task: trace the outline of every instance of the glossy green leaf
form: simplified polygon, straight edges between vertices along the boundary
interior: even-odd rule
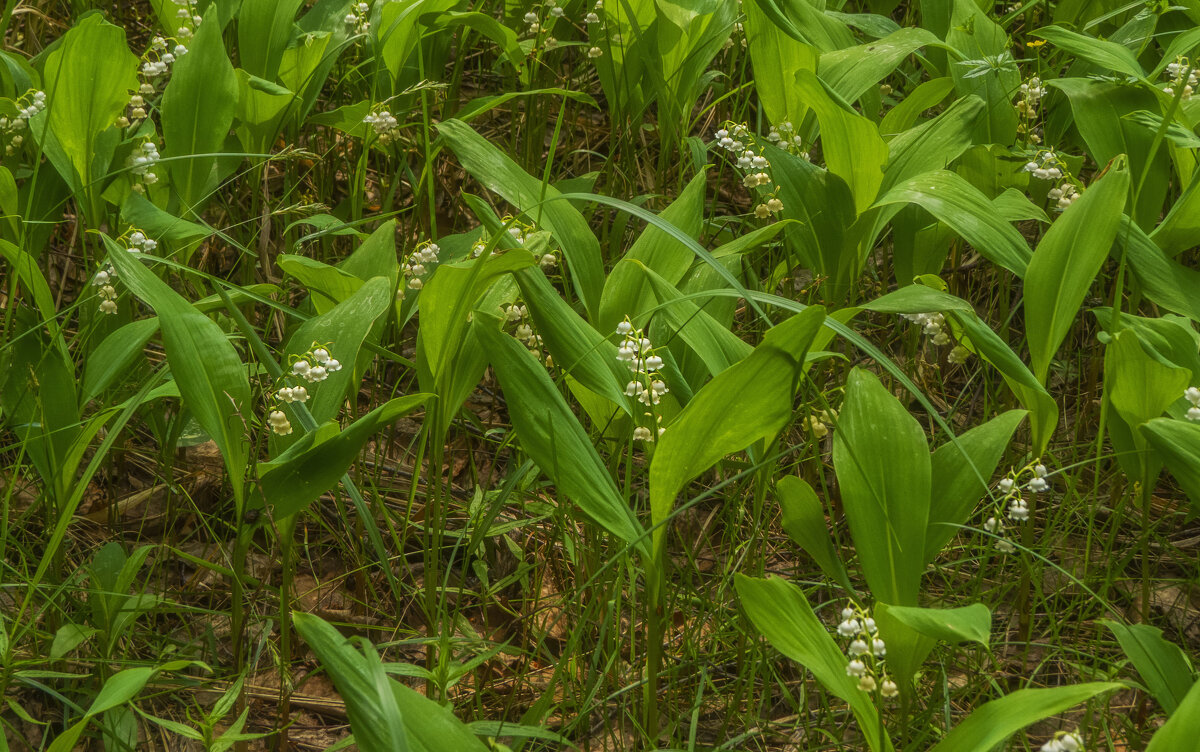
[[[904,59],[923,46],[943,46],[942,41],[928,30],[916,27],[900,28],[883,38],[857,46],[828,52],[821,55],[819,65],[820,78],[843,99],[852,102],[857,100],[867,91],[893,72]]]
[[[1018,276],[1023,276],[1032,255],[1021,233],[997,212],[987,197],[954,172],[939,170],[919,175],[893,187],[878,201],[877,205],[908,203],[917,204],[951,228],[985,257]]]
[[[136,359],[144,356],[144,348],[147,343],[160,328],[156,316],[131,322],[117,329],[107,336],[92,353],[87,361],[82,385],[81,402],[85,404],[97,396],[120,377],[126,375]]]
[[[1097,38],[1055,26],[1050,26],[1033,31],[1033,35],[1046,40],[1058,48],[1101,67],[1106,72],[1113,72],[1139,79],[1144,78],[1145,74],[1134,53],[1121,44]]]
[[[514,338],[501,332],[497,320],[477,314],[471,327],[487,352],[505,395],[511,420],[522,447],[555,483],[559,494],[579,507],[581,511],[619,539],[645,552],[644,530],[620,492],[588,436],[542,365]]]
[[[854,368],[847,381],[846,395],[833,436],[833,459],[848,522],[869,588],[877,599],[895,605],[915,605],[925,564],[925,536],[930,504],[930,456],[922,428],[899,401],[869,372]]]
[[[426,394],[416,394],[388,401],[338,432],[333,424],[307,433],[280,455],[269,462],[259,463],[260,483],[265,503],[272,507],[273,520],[285,519],[301,511],[322,495],[336,486],[347,472],[366,442],[381,428],[426,405],[430,397]]]
[[[1029,264],[1025,279],[1026,332],[1034,373],[1040,382],[1045,383],[1052,359],[1074,322],[1077,313],[1116,236],[1122,211],[1127,201],[1130,179],[1128,171],[1115,167],[1086,189],[1054,223],[1041,240]]]
[[[986,495],[989,483],[1017,428],[1028,412],[1021,410],[1010,410],[957,436],[955,441],[946,443],[933,452],[931,460],[931,500],[925,549],[926,562],[932,562],[946,544],[950,542],[958,532],[958,526],[968,523],[980,499]]]
[[[1144,752],[1179,752],[1194,748],[1196,740],[1200,737],[1200,681],[1196,681],[1180,704],[1176,711],[1154,735]]]
[[[1143,434],[1149,443],[1162,457],[1165,465],[1190,499],[1194,510],[1200,510],[1200,424],[1180,420],[1164,418],[1156,418],[1141,425],[1138,430]]]
[[[837,553],[827,520],[825,510],[812,486],[797,476],[785,476],[776,483],[777,495],[782,512],[782,526],[791,538],[813,558],[826,576],[839,584],[849,593],[855,592],[844,565]]]
[[[1121,689],[1123,685],[1115,683],[1095,682],[1058,687],[1016,690],[1003,697],[980,706],[946,735],[929,752],[989,752],[1011,735],[1036,722],[1061,712],[1100,694]]]
[[[329,373],[325,380],[310,388],[311,397],[306,406],[319,424],[336,418],[346,400],[349,388],[357,389],[359,383],[358,364],[359,354],[371,331],[376,320],[387,312],[394,297],[392,285],[385,277],[375,277],[365,283],[352,295],[327,312],[309,319],[296,329],[285,349],[284,371],[289,374],[294,357],[309,351],[316,345],[326,347],[333,358],[337,359],[343,366],[340,370]]]
[[[230,476],[235,497],[241,503],[243,485],[250,447],[245,417],[253,412],[247,369],[235,349],[219,326],[189,303],[143,265],[140,254],[134,254],[105,238],[110,261],[118,271],[121,282],[158,313],[165,352],[173,375],[186,406],[206,433],[217,443]]]
[[[1180,706],[1195,683],[1195,675],[1187,654],[1177,645],[1165,639],[1160,629],[1144,624],[1125,625],[1115,621],[1102,619],[1101,623],[1111,631],[1147,687],[1169,717],[1173,715]]]
[[[224,48],[214,5],[207,12],[208,21],[200,25],[187,53],[175,63],[161,102],[165,146],[164,157],[173,187],[180,200],[182,215],[197,214],[199,207],[216,185],[216,153],[221,152],[232,123],[238,100],[237,78]]]
[[[105,21],[100,13],[83,19],[63,35],[57,46],[45,59],[43,72],[47,106],[42,115],[31,120],[34,133],[40,132],[39,123],[49,130],[43,140],[43,146],[49,159],[77,195],[98,195],[102,180],[107,174],[120,134],[113,125],[129,102],[129,92],[138,89],[138,58],[129,50],[124,30]]]
[[[871,121],[861,115],[838,104],[828,95],[815,75],[806,69],[797,73],[796,86],[820,121],[822,153],[829,170],[843,179],[850,187],[856,210],[860,213],[874,202],[883,181],[883,166],[888,158],[888,147]]]
[[[739,573],[735,575],[735,586],[744,609],[751,623],[781,653],[808,669],[826,690],[848,703],[858,722],[860,732],[872,752],[887,752],[893,749],[892,742],[880,725],[878,713],[872,697],[858,688],[856,681],[847,675],[846,668],[849,659],[831,635],[831,628],[818,619],[801,589],[780,578],[755,579]]]
[[[818,51],[812,46],[786,33],[759,7],[760,0],[745,0],[742,5],[745,16],[744,27],[758,91],[764,110],[772,123],[791,122],[797,126],[803,122],[808,106],[800,92],[792,85],[799,70],[817,71]]]
[[[242,67],[251,74],[272,82],[276,79],[284,52],[293,33],[293,22],[297,11],[303,4],[303,0],[242,0],[237,15],[237,30],[239,59]],[[205,24],[201,24],[196,37],[203,31]],[[237,94],[235,89],[233,96],[235,102]]]
[[[744,449],[757,441],[772,439],[793,417],[792,406],[797,384],[805,365],[805,356],[825,317],[824,307],[813,306],[768,331],[761,343],[741,362],[724,370],[698,391],[660,437],[650,467],[650,494],[652,518],[656,525],[667,519],[678,495],[686,483],[727,455]],[[665,530],[658,528],[655,535],[656,547],[663,544]]]
[[[973,642],[989,647],[992,620],[991,611],[982,604],[977,603],[969,606],[949,609],[893,606],[888,606],[887,610],[890,616],[927,637],[952,644],[964,642]]]
[[[565,201],[542,202],[560,195],[558,190],[529,175],[507,156],[464,123],[451,119],[438,124],[438,129],[465,169],[485,186],[528,215],[531,220],[549,230],[560,243],[576,292],[592,319],[597,318],[604,276],[599,242],[580,213]]]
[[[589,325],[567,304],[541,271],[534,269],[523,269],[514,274],[537,331],[543,338],[546,349],[551,353],[556,367],[561,369],[597,394],[606,398],[626,412],[630,413],[629,402],[623,391],[628,378],[628,369],[616,359],[616,345]]]
[[[968,95],[954,102],[936,117],[897,135],[888,142],[889,154],[881,189],[885,193],[893,187],[929,172],[946,168],[975,143],[974,134],[985,111],[985,104],[978,96]]]

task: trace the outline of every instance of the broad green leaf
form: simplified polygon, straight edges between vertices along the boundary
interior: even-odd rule
[[[1128,157],[1130,173],[1138,175],[1149,168],[1149,179],[1141,183],[1140,193],[1133,214],[1139,225],[1148,229],[1158,222],[1170,180],[1168,149],[1159,148],[1152,162],[1148,162],[1155,138],[1155,132],[1125,118],[1129,114],[1158,106],[1154,95],[1144,89],[1110,81],[1076,78],[1058,78],[1048,83],[1067,95],[1073,115],[1073,122],[1086,144],[1093,161],[1102,166],[1122,153]]]
[[[471,348],[472,336],[468,332],[476,301],[498,278],[532,265],[534,257],[526,250],[512,249],[505,252],[462,262],[440,264],[420,292],[421,320],[416,343],[418,375],[424,390],[438,395],[438,429],[444,431],[482,373],[484,365],[481,360],[475,368],[465,369],[462,359]]]
[[[501,332],[497,320],[477,314],[472,324],[472,329],[488,353],[504,393],[513,427],[525,451],[555,483],[559,494],[577,505],[581,511],[619,539],[647,554],[643,528],[622,495],[588,437],[543,366],[514,338]]]
[[[801,70],[817,71],[818,52],[814,47],[791,36],[781,29],[759,8],[760,0],[745,0],[742,5],[745,15],[744,28],[753,65],[757,92],[770,122],[777,125],[788,121],[799,127],[809,108],[803,97],[793,84],[796,74]]]
[[[671,285],[677,285],[695,261],[695,256],[689,247],[655,225],[651,224],[646,227],[623,257],[623,261],[637,260],[659,275]],[[631,268],[619,278],[615,270],[605,283],[600,305],[600,317],[596,323],[601,332],[611,330],[626,316],[638,316],[650,305],[654,297],[642,275]],[[658,215],[661,221],[671,224],[689,237],[696,238],[701,233],[707,177],[703,172],[692,179],[676,199]]]
[[[289,107],[296,101],[296,95],[287,88],[253,75],[242,69],[236,69],[238,87],[237,114],[238,126],[236,131],[243,148],[251,154],[269,153],[276,135],[280,129],[282,120],[288,113]]]
[[[890,139],[912,128],[921,114],[942,102],[954,89],[954,80],[949,77],[941,77],[922,82],[884,115],[879,125],[879,132],[886,139]]]
[[[805,356],[825,317],[824,307],[813,306],[768,331],[761,343],[741,362],[724,370],[698,391],[660,437],[650,467],[650,495],[652,519],[656,525],[667,519],[678,495],[686,483],[727,455],[742,450],[758,441],[772,439],[793,417],[792,406],[797,384],[805,365]],[[655,532],[656,549],[665,541],[665,530],[660,527]]]
[[[1152,482],[1161,469],[1161,461],[1155,452],[1147,450],[1145,438],[1135,429],[1147,421],[1162,416],[1169,406],[1178,402],[1193,378],[1189,369],[1163,364],[1148,354],[1140,343],[1136,332],[1126,330],[1117,333],[1106,347],[1104,362],[1104,392],[1113,409],[1109,414],[1110,435],[1126,474],[1143,482]]]
[[[215,186],[216,153],[222,151],[233,119],[238,100],[237,78],[224,48],[214,5],[209,7],[206,22],[200,25],[187,53],[174,64],[170,80],[163,94],[161,107],[165,148],[164,155],[174,189],[180,199],[182,215],[198,214],[199,207]]]
[[[627,262],[623,261],[615,268],[613,276],[617,276],[619,269],[638,273],[648,281],[659,305],[657,313],[666,319],[667,328],[693,350],[704,363],[710,374],[714,376],[747,357],[753,348],[716,320],[695,302],[685,298],[678,290],[651,270],[634,261]]]
[[[273,518],[277,520],[289,517],[301,511],[323,494],[336,486],[347,472],[366,442],[381,428],[425,405],[431,396],[426,394],[417,394],[391,400],[355,421],[340,432],[323,429],[311,431],[273,460],[258,465],[264,502],[273,508]]]
[[[821,148],[829,171],[841,177],[849,185],[857,212],[865,210],[876,198],[883,179],[883,166],[888,158],[888,146],[879,135],[875,125],[869,119],[838,104],[826,92],[812,71],[802,70],[797,73],[796,88],[815,112],[821,127]]]
[[[318,314],[325,314],[337,304],[347,299],[362,287],[363,280],[347,272],[319,261],[305,257],[288,254],[280,254],[275,259],[276,265],[288,275],[300,282],[308,290],[312,303]]]
[[[616,359],[616,346],[603,335],[590,326],[566,303],[540,270],[528,268],[516,272],[515,277],[538,333],[542,335],[546,347],[553,357],[555,365],[574,378],[581,384],[629,413],[629,401],[624,392],[629,370]]]
[[[358,650],[331,625],[312,613],[293,612],[292,617],[295,628],[321,663],[344,702],[356,743],[363,752],[409,752],[412,748],[400,706],[395,700],[389,681],[378,664],[378,655],[374,657],[375,665],[370,661],[375,649],[368,643],[362,644],[363,652]]]
[[[1125,625],[1115,621],[1102,618],[1101,622],[1111,631],[1147,687],[1169,717],[1186,701],[1186,696],[1196,682],[1191,663],[1186,653],[1178,646],[1164,638],[1160,629],[1144,624]]]
[[[394,297],[392,284],[385,277],[375,277],[365,283],[351,296],[324,314],[309,319],[297,329],[289,340],[286,350],[288,357],[306,353],[316,344],[326,347],[332,356],[344,365],[342,369],[328,374],[325,380],[308,388],[312,395],[308,407],[317,423],[322,423],[335,418],[345,402],[347,390],[352,387],[356,390],[359,383],[358,364],[359,354],[376,320],[387,312]],[[285,373],[290,373],[291,357],[284,364]]]
[[[974,144],[973,135],[985,110],[985,103],[978,96],[969,95],[957,100],[931,120],[898,134],[888,142],[889,154],[880,193],[886,193],[894,186],[935,170],[946,168]]]
[[[923,429],[900,402],[869,372],[856,368],[848,376],[845,399],[833,434],[833,459],[846,516],[869,588],[876,599],[895,605],[917,605],[920,580],[925,568],[925,537],[930,505],[930,456]]]
[[[1146,748],[1146,752],[1178,752],[1194,748],[1195,742],[1200,736],[1200,681],[1196,681],[1180,703],[1176,711],[1154,735]]]
[[[153,317],[131,322],[117,329],[107,336],[92,353],[86,362],[82,386],[81,404],[85,404],[97,396],[120,376],[126,375],[136,359],[144,356],[144,349],[147,342],[159,330],[158,319]]]
[[[121,208],[121,217],[132,226],[142,230],[150,238],[175,244],[171,248],[178,248],[183,251],[181,261],[185,262],[198,247],[197,241],[210,236],[214,231],[206,226],[179,218],[161,209],[139,193],[131,191]]]
[[[234,494],[240,505],[243,495],[243,484],[250,446],[244,417],[254,411],[246,367],[221,328],[143,266],[141,254],[132,254],[105,237],[111,262],[118,271],[121,282],[158,313],[166,356],[186,406],[205,432],[217,443],[229,473]]]
[[[1015,690],[1004,697],[981,705],[946,735],[929,752],[988,752],[1016,732],[1040,720],[1054,715],[1100,694],[1122,689],[1123,684],[1094,682],[1060,687]]]
[[[575,290],[592,320],[597,320],[604,275],[599,243],[583,216],[566,201],[545,201],[560,195],[558,190],[529,175],[508,157],[463,122],[451,119],[438,124],[438,130],[466,170],[490,190],[496,193],[523,212],[538,225],[544,225],[555,237],[562,248]]]
[[[735,575],[735,587],[747,616],[756,629],[781,653],[808,669],[827,690],[849,704],[858,722],[860,732],[873,752],[890,752],[893,748],[891,741],[879,722],[878,712],[871,696],[858,688],[856,681],[846,674],[848,657],[830,634],[831,629],[818,619],[801,590],[796,586],[780,578],[755,579],[739,573]]]
[[[1181,420],[1162,418],[1156,418],[1141,425],[1138,430],[1143,434],[1150,444],[1162,457],[1165,465],[1188,496],[1194,510],[1200,510],[1200,424]]]
[[[957,436],[954,441],[946,443],[933,452],[931,460],[931,501],[925,547],[925,561],[932,562],[944,547],[958,532],[958,527],[969,520],[979,501],[987,492],[989,482],[1006,450],[1017,427],[1027,414],[1024,410],[1010,410]]]
[[[973,0],[949,0],[952,12],[945,41],[959,52],[949,60],[949,69],[960,97],[975,95],[985,102],[984,116],[979,119],[974,134],[976,143],[1012,143],[1018,122],[1012,99],[1021,82],[1021,74],[1010,50],[1010,36]]]
[[[826,576],[838,583],[849,593],[854,592],[844,565],[837,553],[826,518],[825,510],[812,486],[797,476],[785,476],[776,483],[777,494],[782,512],[782,526],[791,538],[814,559]]]
[[[969,606],[949,609],[893,606],[888,606],[887,610],[890,616],[927,637],[952,644],[964,642],[973,642],[989,647],[992,618],[990,610],[982,604],[977,603]]]
[[[138,667],[120,671],[107,679],[82,719],[69,728],[55,739],[48,748],[48,752],[70,752],[92,718],[110,709],[123,705],[133,699],[144,687],[159,669],[149,667]]]
[[[1155,243],[1168,255],[1175,256],[1187,249],[1195,247],[1197,238],[1200,234],[1200,172],[1197,172],[1183,193],[1173,205],[1163,220],[1150,234]]]
[[[1058,409],[1054,400],[1021,359],[991,328],[978,317],[969,303],[949,294],[921,285],[909,285],[863,305],[866,309],[883,312],[898,313],[942,312],[948,315],[954,325],[961,330],[960,343],[995,367],[1030,414],[1035,456],[1043,453],[1058,422]]]
[[[1121,226],[1117,233],[1115,247],[1123,250],[1130,269],[1140,284],[1145,295],[1157,305],[1200,322],[1200,296],[1196,296],[1196,290],[1200,290],[1200,272],[1171,259],[1143,230],[1123,215],[1121,219]]]
[[[1036,30],[1031,34],[1046,40],[1060,49],[1103,68],[1105,72],[1112,72],[1140,79],[1144,78],[1145,74],[1134,53],[1124,46],[1120,44],[1086,35],[1055,26],[1050,26]]]
[[[293,22],[297,11],[303,4],[303,0],[242,0],[237,16],[237,29],[239,60],[242,68],[252,74],[268,81],[275,81],[280,69],[281,61],[293,33]],[[201,24],[196,36],[203,32],[205,24]],[[235,103],[237,94],[235,88],[233,95]]]
[[[881,206],[903,203],[917,204],[955,231],[985,257],[1018,276],[1023,276],[1032,254],[1021,233],[997,212],[987,197],[955,173],[943,169],[917,176],[895,186],[876,203]]]
[[[798,252],[803,263],[832,280],[834,287],[826,299],[839,300],[845,297],[844,290],[852,286],[858,275],[857,255],[849,248],[846,230],[855,220],[854,199],[847,184],[842,178],[784,150],[768,145],[763,151],[772,165],[772,174],[779,187],[783,208],[782,217],[795,221],[786,228],[785,236]]]
[[[853,102],[893,72],[902,61],[918,49],[927,46],[943,46],[942,41],[927,30],[916,27],[900,28],[883,38],[858,46],[827,52],[821,55],[819,63],[819,77],[845,101]]]
[[[1040,242],[1031,259],[1025,277],[1025,298],[1026,328],[1034,374],[1044,384],[1054,355],[1073,324],[1077,313],[1114,240],[1128,195],[1130,178],[1127,170],[1116,166],[1088,187],[1052,225]]]
[[[42,143],[48,157],[73,191],[82,198],[85,192],[94,197],[98,195],[119,138],[119,133],[113,125],[129,102],[129,92],[136,90],[139,84],[137,76],[138,59],[128,48],[124,30],[105,21],[99,13],[84,18],[62,36],[56,48],[46,57],[43,72],[47,106],[43,113],[48,143]],[[34,118],[31,124],[36,134],[40,118]]]

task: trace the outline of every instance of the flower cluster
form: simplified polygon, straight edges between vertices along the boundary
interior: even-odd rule
[[[746,173],[742,183],[749,189],[763,189],[757,191],[760,202],[755,206],[754,215],[762,220],[783,211],[783,203],[778,197],[778,186],[771,190],[772,179],[769,172],[770,164],[766,157],[747,148],[750,134],[745,124],[728,123],[726,127],[717,130],[714,135],[717,145],[737,156],[737,166]],[[782,135],[777,131],[772,132],[782,140]]]
[[[354,35],[365,35],[370,29],[370,22],[368,17],[370,12],[370,5],[366,2],[357,2],[351,6],[350,12],[345,15],[343,19],[344,23],[349,27],[353,27]]]
[[[930,337],[932,344],[939,346],[950,344],[952,340],[947,331],[944,315],[937,312],[928,313],[900,314],[904,319],[921,326],[924,334]]]
[[[513,327],[512,335],[523,344],[536,359],[543,361],[547,368],[553,365],[553,358],[548,354],[542,355],[543,341],[542,336],[534,332],[526,305],[515,303],[507,307],[501,306],[505,327]]]
[[[803,138],[798,134],[790,121],[784,121],[776,126],[771,127],[765,138],[779,148],[787,150],[797,154],[806,159],[808,158],[808,153],[804,149]]]
[[[310,383],[322,381],[328,378],[328,374],[340,370],[343,365],[329,353],[332,345],[324,345],[314,342],[310,350],[296,357],[291,364],[291,370],[284,377],[302,378]],[[286,412],[282,409],[283,405],[308,402],[309,393],[306,387],[302,385],[289,386],[285,384],[277,388],[272,395],[266,422],[274,433],[284,436],[291,434],[293,429]]]
[[[807,426],[809,431],[815,439],[822,439],[828,435],[830,427],[836,420],[838,416],[838,412],[831,408],[827,410],[820,410],[807,418]]]
[[[1200,389],[1193,387],[1188,387],[1184,394],[1185,398],[1191,405],[1186,414],[1188,420],[1196,422],[1200,422]]]
[[[126,161],[134,178],[133,190],[144,193],[146,185],[157,183],[158,177],[152,169],[160,158],[156,144],[150,140],[146,140],[132,152]]]
[[[1019,100],[1016,107],[1019,116],[1026,121],[1033,121],[1036,117],[1039,104],[1046,91],[1040,77],[1034,76],[1019,86]]]
[[[1060,186],[1050,189],[1047,194],[1048,198],[1056,203],[1055,207],[1057,211],[1063,211],[1071,205],[1081,195],[1077,186],[1069,181],[1064,181]]]
[[[331,356],[327,346],[319,346],[314,343],[314,348],[298,358],[292,364],[291,371],[293,375],[304,379],[311,383],[323,381],[332,373],[341,370],[342,364],[336,359]]]
[[[1023,169],[1039,179],[1061,181],[1047,192],[1047,198],[1055,202],[1056,211],[1063,211],[1071,205],[1081,194],[1081,186],[1068,174],[1066,162],[1052,150],[1045,150],[1037,153],[1033,160],[1026,163]]]
[[[1059,156],[1052,150],[1045,150],[1038,152],[1035,158],[1024,165],[1023,170],[1032,174],[1035,178],[1049,180],[1060,180],[1065,174],[1065,164]]]
[[[631,379],[626,385],[625,394],[636,399],[649,409],[660,404],[662,396],[669,391],[660,371],[664,364],[663,358],[655,353],[652,343],[643,330],[634,326],[627,316],[616,328],[616,333],[622,337],[617,349],[617,359],[625,364],[631,372]],[[648,411],[643,415],[652,426],[657,426],[657,433],[644,425],[637,426],[632,434],[635,441],[651,442],[666,430],[659,425],[663,416]]]
[[[157,247],[157,241],[147,237],[144,232],[134,229],[130,233],[127,239],[127,251],[132,252],[152,253]]]
[[[101,314],[114,315],[118,312],[117,299],[117,293],[112,283],[117,275],[115,268],[109,263],[92,278],[92,285],[98,288],[98,293],[101,299],[98,309]]]
[[[177,8],[176,15],[179,20],[179,25],[175,35],[180,39],[190,39],[194,34],[195,30],[201,23],[203,19],[198,12],[198,0],[173,0]],[[180,56],[177,51],[176,57]]]
[[[386,145],[399,138],[400,133],[398,120],[387,109],[377,109],[372,111],[363,118],[363,122],[371,127],[380,143]]]
[[[728,50],[732,49],[739,42],[734,39],[740,40],[740,46],[745,49],[748,45],[748,41],[744,31],[744,24],[740,23],[734,23],[732,34],[727,38],[723,44],[723,49]]]
[[[406,282],[397,292],[397,298],[404,299],[405,288],[412,290],[419,290],[423,288],[425,278],[429,276],[431,266],[437,263],[440,247],[436,243],[429,241],[422,241],[416,248],[404,261],[402,265]]]
[[[1040,747],[1041,752],[1084,752],[1084,746],[1081,734],[1078,731],[1066,732],[1056,732],[1055,737]]]
[[[847,676],[858,679],[858,688],[866,693],[878,690],[883,698],[892,698],[899,694],[898,685],[887,676],[884,664],[887,650],[884,640],[880,638],[875,621],[866,610],[853,603],[841,610],[842,620],[836,629],[840,637],[851,640],[847,648],[849,659],[846,669]]]
[[[1014,545],[1004,537],[1005,527],[1002,518],[1006,516],[1011,522],[1018,523],[1028,521],[1030,514],[1028,504],[1022,494],[1021,477],[1031,475],[1023,488],[1033,493],[1042,493],[1050,489],[1050,484],[1047,479],[1048,471],[1045,465],[1038,461],[1010,474],[998,482],[997,489],[1000,494],[994,505],[993,512],[984,524],[984,529],[997,537],[995,545],[997,549],[1005,553],[1012,553],[1015,549]]]
[[[157,89],[158,80],[169,73],[170,65],[188,53],[188,49],[182,42],[176,41],[174,45],[167,39],[161,36],[154,36],[148,50],[142,57],[143,62],[139,70],[141,81],[137,92],[132,95],[128,104],[128,114],[119,117],[116,124],[120,127],[128,127],[133,123],[146,117],[146,97],[154,95]],[[179,39],[189,38],[193,32],[188,26],[181,26],[177,33]],[[187,13],[188,7],[180,8],[180,13]],[[195,23],[199,22],[199,16],[194,16]]]
[[[1167,65],[1165,71],[1167,75],[1171,77],[1168,85],[1162,91],[1169,96],[1173,96],[1182,87],[1181,99],[1186,100],[1192,96],[1195,87],[1200,86],[1197,73],[1186,57],[1179,57],[1176,61]]]
[[[28,126],[28,121],[46,107],[46,94],[40,90],[30,90],[17,101],[17,114],[11,118],[4,116],[0,116],[0,132],[9,137],[9,142],[5,148],[5,154],[10,155],[21,146],[24,140],[23,132]]]

